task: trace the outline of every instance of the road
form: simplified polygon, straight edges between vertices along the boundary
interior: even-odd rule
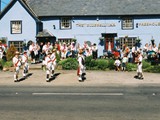
[[[94,86],[94,87],[84,86],[86,87],[78,86],[75,87],[71,86],[65,87],[67,86],[59,87],[61,86],[51,87],[21,86],[0,86],[0,119],[3,120],[64,120],[123,120],[159,120],[160,116],[160,88],[155,86],[154,87],[144,86],[127,87],[127,86],[116,87],[112,86],[108,87],[103,86],[99,87]]]

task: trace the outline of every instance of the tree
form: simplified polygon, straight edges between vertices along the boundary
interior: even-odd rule
[[[7,59],[7,61],[13,60],[11,59],[15,56],[15,52],[18,50],[13,46],[15,45],[11,45],[7,51],[6,55]]]

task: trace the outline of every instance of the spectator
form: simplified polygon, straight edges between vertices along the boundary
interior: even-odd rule
[[[98,56],[98,49],[96,45],[96,43],[94,43],[92,47],[92,53],[93,59],[95,59],[96,60]]]
[[[126,69],[126,64],[128,63],[128,59],[126,53],[124,56],[123,54],[122,63],[122,71],[125,71]]]
[[[116,71],[120,71],[121,69],[121,62],[117,56],[116,59],[114,63],[115,69]]]
[[[31,56],[31,63],[35,63],[35,43],[33,41],[29,47],[29,51]]]

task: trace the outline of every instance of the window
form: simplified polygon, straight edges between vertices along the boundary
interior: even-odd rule
[[[122,50],[123,44],[127,44],[127,45],[130,49],[135,45],[136,41],[137,38],[135,37],[131,37],[125,38],[127,37],[121,37],[120,40],[120,47]]]
[[[133,19],[131,18],[125,18],[123,19],[122,20],[122,29],[125,30],[129,30],[133,29],[133,25],[134,27],[133,23]]]
[[[14,45],[14,46],[21,54],[23,51],[23,41],[9,41],[9,45]]]
[[[61,18],[60,24],[60,28],[63,29],[71,29],[71,19],[67,17],[62,17],[64,18]]]
[[[11,21],[11,34],[21,34],[22,32],[22,21]]]
[[[64,43],[64,42],[68,44],[69,42],[69,44],[74,41],[73,38],[63,38],[61,39],[62,38],[58,39],[59,44],[60,43]]]

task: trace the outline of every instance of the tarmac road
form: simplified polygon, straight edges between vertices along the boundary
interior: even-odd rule
[[[0,119],[3,120],[61,120],[65,119],[66,120],[159,120],[160,116],[160,90],[159,86],[150,87],[148,86],[140,86],[136,87],[126,86],[118,86],[114,87],[110,86],[79,86],[73,87],[75,86],[45,86],[47,87],[41,86],[0,86]]]

